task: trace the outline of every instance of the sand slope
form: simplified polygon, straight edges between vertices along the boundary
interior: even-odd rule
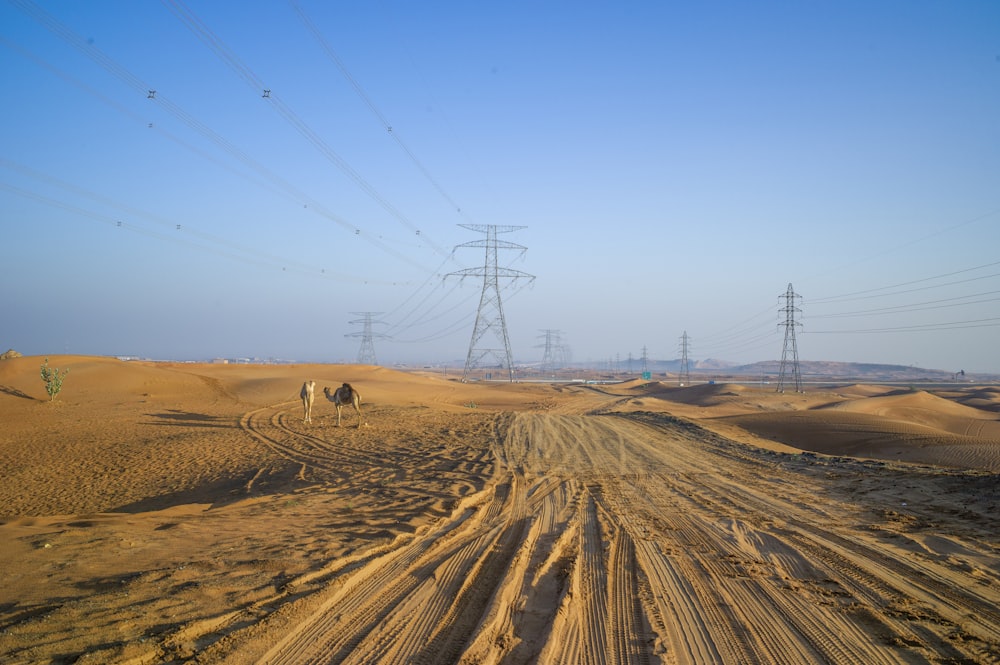
[[[994,411],[973,407],[921,391],[907,390],[820,404],[792,413],[747,413],[723,418],[729,424],[738,426],[752,433],[806,450],[837,455],[843,454],[882,459],[892,459],[1000,472],[1000,420]]]
[[[792,396],[738,386],[678,388],[643,382],[606,386],[459,383],[451,377],[409,374],[376,367],[327,365],[241,366],[133,363],[67,356],[50,358],[50,365],[72,367],[61,396],[48,404],[38,375],[39,357],[0,362],[0,557],[0,661],[14,663],[818,663],[996,662],[1000,647],[1000,525],[996,463],[991,396],[984,391],[944,396],[855,387]],[[297,390],[306,377],[332,387],[349,381],[364,395],[362,427],[352,412],[338,428],[333,406],[318,399],[312,424],[303,424]],[[892,446],[908,447],[917,464],[853,458],[848,449],[867,446],[891,453]],[[803,453],[791,440],[825,445],[832,456]],[[956,467],[970,449],[980,470]]]

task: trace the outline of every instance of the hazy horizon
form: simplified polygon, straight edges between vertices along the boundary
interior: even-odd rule
[[[106,358],[132,362],[213,364],[219,362],[235,364],[288,365],[360,365],[355,357],[330,360],[268,356],[153,357],[124,354],[80,354],[80,357]],[[600,372],[641,376],[644,364],[642,358],[615,360],[576,361],[548,366],[539,360],[514,358],[515,376],[552,372],[590,370]],[[878,369],[915,372],[953,373],[961,383],[963,378],[987,377],[989,381],[998,375],[993,372],[965,369],[953,370],[945,368],[923,367],[885,363],[871,363],[847,361],[813,360],[799,359],[804,383],[810,373],[815,375],[815,365],[856,366],[863,372],[874,372]],[[767,378],[773,380],[780,370],[781,358],[759,360],[746,363],[739,363],[713,358],[697,359],[689,358],[689,371],[697,381],[704,381],[715,375],[725,376],[727,372],[744,373],[751,369],[767,368]],[[374,365],[393,369],[445,369],[462,371],[466,362],[465,357],[424,361],[386,363],[379,361]],[[680,358],[647,358],[645,364],[655,380],[671,374],[671,380],[676,380],[682,362]],[[477,366],[472,374],[475,379],[487,373],[504,375],[504,368],[497,366]],[[842,375],[835,373],[820,374],[831,379]],[[788,363],[787,376],[792,377],[791,362]],[[31,357],[46,357],[51,354],[31,354]],[[63,355],[54,352],[52,356]]]

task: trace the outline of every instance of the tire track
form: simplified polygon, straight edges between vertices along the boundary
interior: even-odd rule
[[[492,506],[508,502],[508,492],[492,491],[486,505],[462,507],[453,516],[422,536],[382,557],[350,576],[310,618],[299,625],[259,661],[277,664],[344,663],[366,639],[384,638],[383,629],[396,639],[412,626],[393,625],[393,611],[406,606],[408,600],[417,599],[421,607],[425,607],[426,595],[416,593],[419,588],[433,579],[433,573],[445,566],[467,564],[475,559],[486,538],[479,520],[475,518],[477,512],[495,512]],[[398,648],[392,653],[387,653],[388,662],[405,662],[410,654]],[[457,557],[457,563],[450,561],[452,557]]]
[[[647,665],[649,660],[641,645],[643,633],[642,613],[638,598],[637,580],[635,573],[635,549],[633,541],[625,530],[619,529],[615,536],[612,546],[608,565],[612,573],[609,579],[608,595],[610,599],[608,629],[606,640],[613,665]]]
[[[968,586],[950,582],[963,573],[950,558],[914,557],[869,532],[856,506],[825,496],[823,487],[850,472],[878,473],[880,468],[851,461],[815,463],[816,457],[780,458],[736,444],[679,419],[638,414],[585,415],[566,408],[557,413],[510,413],[493,419],[490,456],[474,463],[492,473],[482,489],[412,536],[400,537],[381,553],[343,571],[318,593],[317,608],[278,639],[260,663],[410,663],[421,665],[481,662],[616,665],[735,663],[810,663],[887,665],[926,661],[995,662],[1000,640],[1000,590],[967,574]],[[297,426],[279,406],[248,413],[240,425],[279,454],[325,473],[374,479],[411,477],[424,458],[404,446],[398,456],[384,460],[360,438],[331,441]],[[458,462],[441,458],[442,472],[462,476]]]
[[[916,600],[937,607],[935,620],[956,625],[965,624],[965,630],[974,630],[982,640],[993,642],[1000,641],[1000,612],[989,598],[975,592],[978,587],[957,587],[938,573],[934,562],[924,562],[918,567],[885,549],[878,549],[823,527],[812,511],[797,502],[721,483],[714,477],[703,477],[700,482],[703,489],[712,489],[715,496],[721,497],[744,513],[754,510],[757,522],[767,521],[777,505],[787,524],[780,532],[781,538],[792,544],[810,560],[824,561],[832,571],[839,571],[842,576],[832,575],[873,605],[912,603]],[[698,499],[702,506],[714,501],[704,494]],[[694,494],[699,489],[689,488]]]
[[[752,492],[746,485],[727,482],[723,473],[699,475],[697,481],[685,481],[678,491],[691,498],[691,511],[708,508],[714,513],[731,516],[738,515],[762,526],[771,523],[774,515],[781,515],[784,527],[768,527],[772,536],[792,549],[801,560],[825,570],[813,586],[827,597],[839,598],[841,607],[850,608],[853,602],[862,601],[863,608],[850,609],[868,622],[877,621],[881,632],[898,636],[893,642],[907,644],[927,644],[938,652],[959,659],[975,659],[981,656],[978,645],[968,648],[929,634],[919,637],[920,627],[912,624],[929,620],[945,627],[962,625],[967,632],[972,622],[984,630],[976,636],[986,644],[997,644],[997,611],[994,601],[948,583],[933,573],[933,564],[918,567],[897,557],[821,526],[831,519],[817,519],[815,508],[808,505],[809,497],[798,495],[798,501],[775,498],[779,493],[763,493],[757,485]],[[802,612],[803,603],[774,595],[775,603],[786,608],[782,612],[811,646],[831,662],[898,662],[898,657],[876,648],[862,649],[843,639],[843,635],[862,635],[856,625],[837,616],[828,621],[816,621],[813,613]],[[895,617],[881,608],[914,606],[921,606],[920,615]],[[930,607],[943,603],[954,610],[954,618],[939,617]],[[716,570],[714,576],[724,575],[724,570]],[[699,461],[695,458],[689,458],[693,466]]]

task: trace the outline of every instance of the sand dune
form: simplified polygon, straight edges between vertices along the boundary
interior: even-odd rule
[[[829,405],[825,408],[872,414],[889,419],[918,423],[946,430],[956,421],[963,422],[968,420],[997,421],[995,414],[958,403],[954,401],[933,395],[925,391],[904,390],[861,400],[851,400]]]
[[[623,394],[622,410],[667,409],[672,413],[695,419],[711,430],[759,446],[778,449],[783,446],[831,455],[848,455],[1000,472],[997,453],[1000,448],[1000,419],[995,411],[1000,395],[991,388],[971,388],[960,391],[943,391],[941,396],[922,391],[884,386],[854,385],[796,393],[777,393],[773,388],[732,384],[704,384],[684,388],[655,383],[620,384],[614,388]]]
[[[797,408],[794,413],[770,411],[723,416],[722,420],[756,435],[805,450],[833,455],[849,455],[879,459],[891,459],[1000,472],[1000,420],[993,411],[973,407],[921,391],[895,390],[880,395],[820,403],[803,410]]]
[[[996,662],[1000,647],[1000,530],[996,390],[986,387],[931,394],[874,386],[850,386],[791,394],[732,384],[685,387],[638,381],[615,385],[463,384],[454,377],[348,365],[253,366],[125,362],[104,358],[51,356],[50,365],[72,369],[57,400],[49,403],[38,375],[41,357],[0,361],[0,661],[7,663],[811,663]],[[362,428],[345,412],[345,426],[337,428],[334,408],[319,395],[311,424],[304,424],[297,391],[306,377],[331,387],[350,381],[364,396]]]

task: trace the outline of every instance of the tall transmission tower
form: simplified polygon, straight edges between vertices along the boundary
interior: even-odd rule
[[[561,341],[561,330],[543,329],[540,337],[544,338],[544,344],[536,346],[536,348],[544,348],[540,369],[543,371],[551,371],[564,365],[565,360],[564,348]]]
[[[480,366],[485,357],[492,357],[502,369],[506,369],[510,381],[514,382],[514,369],[510,345],[500,292],[500,280],[534,279],[533,275],[508,268],[499,267],[497,257],[499,249],[526,251],[526,247],[496,238],[499,233],[507,233],[526,228],[525,226],[510,226],[467,224],[459,224],[464,228],[485,234],[485,238],[460,245],[456,248],[478,247],[485,249],[485,261],[482,267],[471,268],[451,273],[447,276],[471,277],[483,277],[483,288],[463,375],[463,381],[467,380],[472,369]],[[495,338],[494,346],[489,346],[482,339],[487,333],[492,333]]]
[[[689,353],[689,344],[690,338],[685,330],[681,338],[681,361],[678,376],[678,381],[680,386],[690,385],[690,373],[688,351]]]
[[[352,314],[364,317],[348,322],[352,325],[363,325],[362,332],[358,332],[346,334],[345,337],[361,337],[362,341],[357,358],[357,362],[361,364],[378,365],[374,347],[373,338],[377,337],[382,338],[387,337],[379,333],[374,333],[372,329],[373,324],[382,324],[385,322],[377,321],[373,321],[373,317],[382,313],[378,312],[352,312]]]
[[[795,313],[802,311],[795,306],[795,299],[802,297],[794,292],[792,284],[789,283],[786,293],[782,296],[785,300],[785,306],[778,311],[785,314],[785,321],[778,324],[785,327],[784,343],[779,373],[777,392],[783,392],[787,375],[790,371],[795,383],[795,392],[802,392],[802,388],[797,347],[795,332],[796,326],[802,326],[801,322],[795,321]]]

